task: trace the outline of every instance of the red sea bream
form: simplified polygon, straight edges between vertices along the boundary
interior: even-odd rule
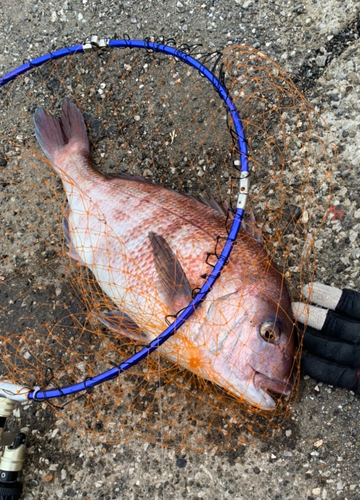
[[[158,336],[166,326],[165,317],[175,313],[190,302],[192,289],[201,285],[209,268],[205,262],[207,253],[214,251],[217,235],[224,233],[225,215],[219,210],[140,178],[128,176],[106,176],[96,171],[92,165],[86,127],[81,113],[73,103],[64,99],[60,121],[38,108],[34,117],[36,137],[45,154],[62,181],[68,202],[63,226],[69,246],[69,254],[91,270],[102,289],[113,302],[113,311],[101,313],[99,318],[107,327],[140,343],[146,343]],[[221,387],[230,394],[262,410],[273,410],[277,402],[270,393],[289,394],[291,389],[291,372],[294,361],[294,333],[290,300],[283,277],[270,261],[262,245],[245,230],[241,230],[227,265],[206,299],[188,321],[160,349],[162,355]]]

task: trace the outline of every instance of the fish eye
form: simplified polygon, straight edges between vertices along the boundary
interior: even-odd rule
[[[271,322],[264,322],[264,323],[260,325],[260,334],[263,339],[264,340],[270,343],[271,343],[275,344],[279,342],[280,338],[280,329],[275,323]]]

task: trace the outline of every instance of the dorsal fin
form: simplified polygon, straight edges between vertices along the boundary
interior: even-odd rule
[[[207,206],[213,209],[222,215],[223,215],[227,216],[228,212],[227,208],[222,204],[217,202],[216,200],[212,198],[208,199],[203,197],[200,197],[200,201]]]
[[[263,241],[262,232],[260,228],[256,225],[256,222],[254,214],[252,210],[250,210],[249,216],[245,216],[245,217],[242,223],[242,229],[248,233],[251,236],[258,242],[263,245]]]

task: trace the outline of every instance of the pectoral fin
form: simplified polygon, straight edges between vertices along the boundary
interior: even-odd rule
[[[170,311],[174,314],[188,305],[191,300],[191,287],[179,261],[163,237],[152,232],[149,232],[149,237],[152,247],[154,260],[159,282],[158,287],[159,292]]]
[[[121,335],[132,339],[138,342],[145,343],[149,342],[151,340],[150,336],[143,331],[136,323],[132,318],[125,313],[121,311],[115,310],[116,311],[105,312],[100,314],[96,314],[96,316],[100,322],[110,330]]]

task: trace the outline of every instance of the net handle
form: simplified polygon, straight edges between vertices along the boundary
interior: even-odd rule
[[[248,153],[244,131],[237,109],[225,87],[213,73],[202,63],[190,55],[171,46],[146,40],[132,40],[128,39],[116,40],[100,40],[94,35],[91,40],[84,45],[78,45],[51,52],[26,63],[0,78],[0,86],[4,85],[30,70],[43,65],[53,59],[59,59],[75,53],[80,53],[107,48],[120,48],[144,49],[166,54],[176,58],[194,68],[212,84],[224,103],[230,115],[236,134],[239,159],[234,162],[236,169],[240,171],[238,200],[237,198],[237,206],[228,236],[220,255],[217,261],[200,290],[192,301],[160,335],[138,352],[115,367],[87,380],[66,387],[42,391],[38,389],[30,390],[25,394],[23,386],[20,396],[18,386],[14,385],[15,393],[18,401],[20,397],[24,400],[44,400],[71,395],[79,392],[88,390],[104,382],[114,379],[146,358],[168,340],[186,321],[202,303],[218,278],[231,253],[235,241],[239,232],[244,214],[249,187]],[[0,396],[11,398],[9,394],[11,382],[7,382],[6,391],[3,391],[0,383]]]

